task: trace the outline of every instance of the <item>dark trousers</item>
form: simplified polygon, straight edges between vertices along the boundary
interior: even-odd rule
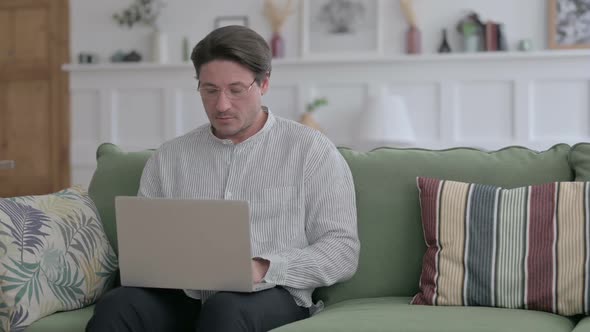
[[[86,328],[86,332],[108,331],[112,332],[133,331],[197,331],[201,332],[218,331],[267,331],[286,324],[309,317],[309,309],[297,306],[290,294],[284,289],[280,287],[254,293],[244,293],[220,292],[207,299],[202,306],[200,301],[189,298],[182,290],[173,290],[124,287],[120,287],[111,291],[99,300],[95,307],[94,314]]]

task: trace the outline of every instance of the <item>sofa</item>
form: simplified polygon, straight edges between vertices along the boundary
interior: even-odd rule
[[[590,318],[580,315],[568,317],[541,311],[473,306],[435,306],[410,304],[412,297],[418,292],[423,258],[426,249],[421,220],[421,210],[416,180],[418,176],[494,185],[510,188],[561,181],[590,181],[590,144],[583,143],[573,146],[559,144],[540,152],[521,147],[509,147],[496,151],[483,151],[471,148],[456,148],[438,151],[414,148],[406,149],[382,148],[367,152],[359,152],[345,148],[339,148],[349,165],[354,179],[358,210],[358,225],[361,247],[359,267],[354,277],[347,281],[316,290],[313,297],[324,302],[326,309],[308,319],[276,329],[283,332],[302,331],[402,331],[407,332],[450,331],[530,331],[541,332],[590,331]],[[153,151],[126,152],[117,146],[109,143],[99,146],[97,153],[97,167],[89,187],[89,192],[99,211],[105,231],[116,252],[117,247],[114,208],[114,197],[118,195],[136,195],[143,166]],[[79,310],[57,313],[39,320],[27,328],[28,332],[75,332],[81,331],[92,314],[93,305]]]

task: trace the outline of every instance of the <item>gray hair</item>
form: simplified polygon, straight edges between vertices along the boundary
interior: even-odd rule
[[[272,67],[271,63],[272,59],[272,54],[267,42],[256,32],[244,26],[234,25],[216,29],[211,32],[196,45],[192,51],[191,58],[196,71],[196,78],[199,79],[200,70],[202,65],[214,60],[226,60],[235,62],[244,66],[254,73],[256,82],[260,84],[265,77],[270,75]]]

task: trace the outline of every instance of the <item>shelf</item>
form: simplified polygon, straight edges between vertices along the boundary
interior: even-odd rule
[[[66,64],[62,66],[62,70],[70,72],[88,72],[111,71],[156,71],[179,70],[184,70],[192,68],[192,63],[187,62],[185,63],[172,63],[164,64],[149,62],[137,62],[131,63],[110,63],[88,64]]]
[[[355,64],[421,62],[440,62],[463,61],[473,62],[494,60],[495,61],[534,60],[566,59],[587,58],[590,62],[590,50],[550,50],[526,52],[489,52],[467,53],[433,54],[411,55],[393,55],[364,56],[360,57],[347,55],[343,56],[323,56],[299,58],[286,58],[273,60],[273,66],[310,65],[341,64]],[[193,67],[191,62],[162,64],[147,62],[139,62],[137,63],[111,63],[89,64],[67,64],[62,67],[63,70],[71,72],[102,71],[116,71],[125,70],[142,71],[165,70],[185,70]]]
[[[498,60],[522,60],[545,59],[560,58],[558,59],[571,58],[587,58],[590,62],[590,49],[588,50],[553,50],[525,52],[502,52],[500,51],[494,52],[462,53],[432,54],[410,55],[375,56],[371,57],[337,56],[326,57],[322,56],[302,58],[283,59],[275,60],[272,65],[310,64],[339,63],[373,63],[418,62],[436,62],[459,61],[475,61]]]

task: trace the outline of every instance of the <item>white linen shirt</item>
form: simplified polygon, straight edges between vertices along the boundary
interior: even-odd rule
[[[320,132],[290,120],[276,117],[265,107],[268,117],[262,129],[246,140],[238,144],[214,136],[209,124],[201,126],[186,134],[165,143],[151,156],[145,167],[140,181],[139,196],[176,198],[244,200],[249,202],[252,246],[252,257],[260,257],[271,261],[264,281],[282,286],[292,295],[299,306],[312,307],[312,313],[321,308],[322,304],[313,307],[312,293],[316,287],[327,286],[351,277],[357,269],[360,246],[357,231],[355,192],[351,172],[346,162],[333,144]],[[204,300],[216,292],[210,291],[184,290],[189,296]]]

